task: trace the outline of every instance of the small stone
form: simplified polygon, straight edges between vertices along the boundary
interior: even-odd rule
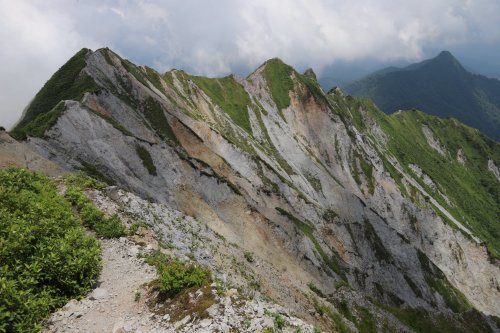
[[[225,292],[225,296],[228,297],[233,297],[237,295],[238,293],[238,292],[235,288],[231,288],[233,289],[230,289]]]
[[[205,328],[209,326],[212,322],[212,320],[208,319],[202,319],[204,320],[200,321],[199,325],[201,326],[199,327]]]
[[[187,315],[187,316],[183,318],[183,319],[179,321],[174,324],[174,328],[177,329],[181,327],[182,326],[183,326],[188,323],[191,318],[190,315]]]
[[[102,288],[96,288],[91,294],[89,298],[91,300],[99,300],[104,299],[108,297],[108,291]]]

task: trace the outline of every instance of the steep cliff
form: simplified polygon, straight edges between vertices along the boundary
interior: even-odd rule
[[[162,75],[147,67],[136,66],[108,49],[93,51],[83,49],[56,73],[36,96],[23,119],[12,133],[42,155],[68,170],[80,169],[150,200],[170,206],[194,217],[225,238],[266,261],[267,265],[246,268],[260,280],[262,292],[308,320],[319,321],[307,310],[313,307],[328,319],[322,324],[340,330],[372,331],[379,329],[430,331],[496,331],[495,321],[500,316],[499,217],[500,182],[493,171],[500,165],[500,145],[480,133],[453,120],[445,120],[408,110],[391,116],[384,115],[369,101],[345,96],[338,90],[324,94],[311,71],[301,74],[278,59],[270,59],[245,79],[231,75],[223,78],[196,77],[175,69]]]

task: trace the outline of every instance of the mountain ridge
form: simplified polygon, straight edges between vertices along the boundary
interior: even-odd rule
[[[270,59],[245,79],[232,76],[212,79],[192,76],[176,69],[162,75],[146,67],[137,67],[108,49],[84,53],[85,67],[79,72],[93,79],[91,89],[75,90],[71,100],[59,101],[50,109],[33,115],[12,133],[42,155],[68,170],[82,169],[112,180],[121,186],[151,200],[166,204],[195,217],[226,238],[289,272],[294,282],[283,273],[273,277],[262,275],[262,283],[274,298],[301,313],[313,304],[305,286],[312,281],[322,294],[332,295],[332,306],[344,300],[356,315],[342,320],[357,328],[360,305],[383,318],[418,331],[409,317],[420,316],[439,328],[449,319],[451,326],[464,325],[463,316],[473,315],[471,304],[488,315],[499,315],[495,306],[499,296],[496,287],[498,248],[494,235],[498,228],[491,216],[498,207],[493,198],[499,187],[491,168],[500,166],[499,144],[460,124],[406,112],[393,116],[385,116],[370,102],[337,93],[325,94],[312,75],[303,75],[277,59]],[[463,181],[454,187],[452,178],[440,175],[433,162],[456,171]],[[477,198],[471,201],[472,211],[464,208],[464,199],[454,192],[469,189],[477,191]],[[454,138],[446,139],[441,126],[459,129]],[[464,225],[462,231],[447,218],[443,211]],[[473,185],[479,172],[484,173],[484,184]],[[408,148],[412,133],[419,149]],[[293,299],[280,283],[296,291]],[[412,124],[411,131],[400,130],[405,123]],[[475,213],[478,202],[487,206]],[[368,300],[378,298],[382,306]],[[471,235],[482,240],[478,244]]]
[[[450,52],[442,51],[439,55],[433,58],[401,68],[393,68],[376,72],[346,86],[346,91],[354,95],[368,97],[372,99],[385,113],[392,113],[398,110],[411,109],[411,108],[420,109],[428,113],[444,117],[453,117],[469,125],[477,128],[496,140],[500,140],[500,103],[498,97],[500,93],[500,81],[468,72]]]

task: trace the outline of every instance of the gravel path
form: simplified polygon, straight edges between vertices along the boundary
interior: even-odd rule
[[[154,320],[145,303],[144,298],[138,295],[145,295],[145,290],[141,287],[146,283],[151,281],[156,277],[155,269],[138,259],[139,248],[127,239],[123,238],[117,240],[102,240],[103,260],[103,268],[98,283],[98,287],[91,292],[87,297],[79,301],[73,300],[56,313],[52,315],[44,332],[121,332],[125,331],[146,332],[152,331],[160,326],[158,321]]]

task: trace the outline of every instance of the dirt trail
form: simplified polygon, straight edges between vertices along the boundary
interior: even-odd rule
[[[162,323],[155,319],[145,304],[143,295],[146,293],[142,286],[156,277],[155,269],[138,259],[139,248],[127,239],[122,238],[118,240],[102,240],[103,262],[103,268],[98,283],[98,287],[80,301],[72,300],[59,311],[52,315],[44,332],[122,332],[126,331],[145,332],[155,331]]]

